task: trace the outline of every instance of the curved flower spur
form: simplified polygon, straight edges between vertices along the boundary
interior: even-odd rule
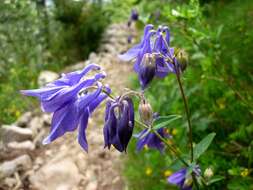
[[[104,72],[97,73],[92,77],[86,79],[84,78],[89,72],[93,70],[98,71],[102,68],[95,64],[90,64],[82,70],[64,74],[57,80],[53,82],[48,84],[44,87],[40,89],[26,90],[21,90],[21,93],[28,96],[33,96],[38,98],[41,103],[41,107],[44,112],[52,112],[53,115],[50,133],[43,141],[43,144],[48,144],[53,141],[57,138],[65,134],[66,132],[73,131],[79,126],[78,139],[79,143],[85,151],[88,151],[88,145],[85,132],[88,123],[88,119],[92,113],[99,105],[104,99],[106,99],[111,92],[110,88],[108,86],[104,86],[99,80],[103,79],[106,76]]]

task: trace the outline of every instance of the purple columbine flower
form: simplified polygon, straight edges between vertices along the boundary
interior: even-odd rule
[[[138,74],[140,82],[142,89],[145,89],[155,76],[162,78],[166,77],[170,73],[175,73],[174,65],[170,62],[176,63],[176,59],[174,56],[174,48],[169,47],[170,43],[170,32],[168,27],[159,26],[157,30],[153,30],[153,25],[147,25],[144,30],[144,35],[142,39],[141,43],[128,50],[125,54],[119,56],[119,58],[125,61],[129,61],[135,59],[134,69]]]
[[[191,174],[188,174],[190,176],[187,176],[187,170],[186,168],[183,168],[173,174],[169,177],[168,178],[168,182],[172,184],[177,185],[180,189],[181,190],[192,190],[192,186],[193,182]],[[199,166],[197,164],[193,170],[193,174],[196,176],[200,176],[201,171]]]
[[[112,144],[117,150],[121,152],[126,151],[127,147],[128,144],[132,136],[134,125],[134,109],[132,100],[129,98],[125,98],[121,100],[119,98],[115,101],[108,101],[106,106],[105,121],[104,130],[103,128],[104,134],[104,139],[105,143],[104,147],[108,147],[109,150],[111,146]]]
[[[139,15],[136,9],[132,9],[131,11],[131,15],[130,19],[133,21],[137,21],[139,16]]]
[[[144,30],[144,33],[141,43],[138,44],[134,46],[125,53],[120,55],[119,54],[119,58],[123,60],[124,61],[129,61],[137,57],[137,56],[141,51],[145,43],[148,36],[148,33],[153,29],[153,25],[149,24],[148,26],[147,24]]]
[[[127,39],[128,44],[131,44],[132,42],[133,36],[131,35],[129,35]]]
[[[130,27],[131,26],[132,22],[134,22],[138,21],[139,15],[137,10],[136,9],[132,9],[131,12],[130,17],[127,23],[127,26]]]
[[[50,134],[43,140],[43,144],[49,144],[57,138],[62,136],[67,132],[75,130],[78,126],[80,124],[79,128],[78,141],[84,150],[88,151],[88,146],[86,138],[85,131],[89,117],[95,109],[107,96],[102,90],[102,87],[108,93],[112,92],[108,86],[104,86],[97,81],[105,77],[105,73],[98,73],[93,77],[85,79],[83,78],[89,71],[94,70],[98,70],[101,68],[99,66],[94,64],[90,64],[80,71],[72,72],[67,74],[63,74],[61,78],[51,83],[47,84],[44,88],[31,90],[22,90],[21,93],[25,95],[37,97],[41,103],[42,110],[46,112],[53,112],[53,116],[51,126]],[[97,90],[91,92],[90,89],[91,86]]]
[[[138,134],[137,133],[137,138],[139,139],[137,143],[137,149],[138,151],[142,150],[145,145],[146,145],[150,148],[156,149],[160,151],[161,153],[164,149],[164,143],[153,133],[148,131],[148,129],[145,129]],[[164,138],[171,138],[171,136],[167,134],[166,133],[164,129],[165,128],[161,128],[156,131]]]

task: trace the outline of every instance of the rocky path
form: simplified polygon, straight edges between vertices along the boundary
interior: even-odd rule
[[[77,142],[76,137],[77,133],[69,133],[58,139],[54,143],[42,147],[41,142],[48,132],[50,124],[51,116],[40,111],[28,112],[23,115],[18,121],[11,126],[4,126],[0,133],[2,137],[0,159],[1,163],[0,168],[0,189],[23,189],[46,190],[116,190],[126,189],[123,180],[120,174],[121,167],[120,154],[114,150],[105,150],[103,147],[103,114],[104,108],[97,110],[89,121],[87,132],[87,136],[89,144],[89,154],[83,151]],[[106,31],[98,54],[91,53],[88,60],[65,69],[66,71],[70,71],[83,68],[87,64],[93,62],[101,65],[108,75],[106,83],[110,84],[113,90],[118,92],[129,85],[129,73],[131,66],[118,60],[117,54],[127,49],[127,38],[129,31],[124,24],[112,24]],[[43,72],[40,78],[40,83],[47,82],[58,75],[48,72]]]

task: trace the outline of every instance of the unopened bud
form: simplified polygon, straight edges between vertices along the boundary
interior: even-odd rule
[[[142,100],[139,106],[139,112],[141,120],[146,124],[148,124],[148,125],[152,123],[153,117],[153,113],[152,108],[150,104],[144,100]]]
[[[211,168],[207,168],[204,172],[204,176],[207,178],[211,178],[213,175],[213,170]]]
[[[188,62],[188,54],[183,50],[179,49],[177,53],[176,54],[176,58],[178,63],[181,70],[182,71],[183,71],[187,68]]]

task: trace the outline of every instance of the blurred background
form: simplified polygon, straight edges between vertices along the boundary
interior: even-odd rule
[[[215,132],[216,136],[214,141],[199,163],[204,173],[206,168],[211,168],[214,174],[211,181],[210,190],[248,190],[253,189],[253,73],[253,0],[247,0],[124,0],[95,0],[91,1],[79,0],[2,0],[0,6],[0,124],[12,124],[24,113],[40,106],[34,99],[25,98],[18,93],[20,89],[38,88],[38,78],[41,71],[48,70],[59,73],[69,66],[88,59],[91,52],[99,53],[104,33],[111,25],[120,23],[129,28],[128,35],[122,40],[128,43],[125,48],[130,47],[141,38],[143,27],[148,23],[159,25],[168,25],[171,31],[171,46],[183,48],[189,55],[189,63],[183,77],[184,86],[188,100],[194,128],[194,141],[198,142],[208,133]],[[136,140],[132,140],[127,154],[121,157],[122,167],[119,174],[124,180],[124,189],[135,190],[145,189],[150,190],[177,189],[168,185],[166,178],[179,166],[169,154],[161,154],[154,150],[145,149],[138,154],[135,149]],[[163,80],[154,80],[147,92],[147,96],[155,111],[162,115],[175,114],[184,115],[183,106],[174,75],[170,75]],[[174,123],[170,132],[175,142],[182,150],[187,149],[186,128],[187,124],[180,121]],[[132,88],[139,89],[139,83],[134,73],[129,76],[129,84]],[[138,13],[138,19],[131,20],[131,12],[134,8]],[[117,72],[118,66],[112,68]],[[124,75],[129,75],[129,73],[120,73]],[[132,32],[133,28],[137,32]]]

